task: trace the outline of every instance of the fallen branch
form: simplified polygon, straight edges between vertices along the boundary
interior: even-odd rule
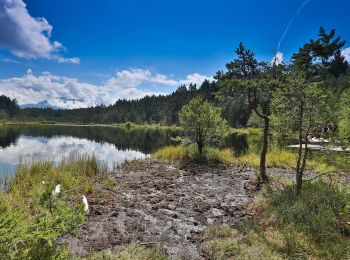
[[[243,165],[238,172],[240,173],[243,172],[244,168],[246,168],[248,164],[248,161],[246,161]]]
[[[323,176],[327,176],[330,180],[331,183],[332,181],[331,174],[328,172],[324,173],[323,173],[316,176],[312,178],[308,179],[304,179],[304,181],[311,181]]]

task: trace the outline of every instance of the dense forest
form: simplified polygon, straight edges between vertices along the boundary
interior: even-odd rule
[[[136,100],[118,100],[115,104],[108,106],[98,106],[94,107],[68,110],[64,110],[48,108],[25,108],[20,110],[13,118],[23,121],[54,121],[61,122],[84,123],[118,123],[131,122],[139,124],[158,124],[169,125],[176,124],[178,120],[178,113],[184,105],[190,101],[195,96],[200,95],[212,102],[216,102],[215,95],[218,89],[218,85],[214,82],[204,81],[198,90],[196,85],[191,84],[188,86],[182,85],[172,94],[164,96],[149,96]]]

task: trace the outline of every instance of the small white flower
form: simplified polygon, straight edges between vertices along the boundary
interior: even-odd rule
[[[82,202],[84,205],[84,213],[89,214],[89,207],[87,199],[85,195],[83,195],[82,198]]]
[[[57,195],[60,193],[61,189],[61,184],[58,184],[55,186],[55,190],[52,191],[52,195],[56,196]]]

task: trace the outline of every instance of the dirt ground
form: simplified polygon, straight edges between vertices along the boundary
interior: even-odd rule
[[[68,246],[70,251],[74,254],[82,256],[92,251],[108,251],[117,250],[121,247],[133,241],[138,241],[145,246],[158,244],[171,259],[207,259],[203,241],[203,236],[208,225],[224,223],[235,224],[245,213],[245,208],[253,199],[260,185],[256,181],[256,169],[246,168],[230,165],[194,165],[182,166],[178,164],[169,164],[154,160],[146,160],[144,161],[135,161],[124,164],[115,172],[111,174],[112,182],[108,183],[97,183],[95,190],[88,198],[90,213],[86,222],[76,235],[63,238],[63,242]],[[293,177],[293,172],[277,169],[269,169],[269,174],[276,176]]]

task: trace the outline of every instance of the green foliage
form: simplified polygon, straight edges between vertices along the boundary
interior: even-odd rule
[[[66,249],[56,243],[56,239],[63,235],[74,231],[84,222],[85,218],[82,212],[79,208],[72,208],[61,201],[57,201],[53,208],[49,210],[45,208],[41,208],[39,213],[33,215],[25,209],[20,210],[11,205],[0,209],[0,259],[67,259],[68,253]]]
[[[294,187],[291,186],[284,190],[276,193],[268,199],[271,206],[270,213],[278,217],[278,224],[290,232],[300,232],[306,235],[311,241],[317,245],[319,251],[318,253],[320,257],[336,257],[338,259],[343,259],[349,256],[349,252],[346,248],[350,246],[349,242],[350,228],[348,222],[350,218],[350,213],[347,208],[349,206],[350,196],[349,192],[336,186],[333,186],[321,181],[313,183],[305,183],[302,195],[296,198]]]
[[[339,105],[338,103],[339,109],[338,119],[339,121],[339,135],[341,139],[347,142],[350,141],[350,89],[346,89],[341,95]]]
[[[264,125],[263,119],[261,117],[257,116],[257,114],[253,112],[249,117],[247,124],[247,127],[254,128],[258,128],[262,129]]]
[[[1,109],[0,110],[0,122],[5,122],[7,120],[8,116],[5,110]]]
[[[97,253],[90,255],[85,259],[90,260],[132,260],[166,260],[167,258],[161,251],[158,247],[155,247],[147,248],[135,242],[132,242],[120,251],[107,253]]]
[[[68,259],[68,250],[56,243],[56,239],[68,233],[74,232],[86,220],[80,203],[82,194],[86,194],[92,191],[92,186],[93,178],[97,176],[100,170],[98,166],[95,158],[85,158],[81,157],[74,160],[66,161],[56,166],[50,162],[33,163],[32,165],[22,165],[19,167],[8,191],[0,191],[0,259]],[[55,195],[52,193],[57,183],[62,185],[61,192]]]
[[[180,124],[187,138],[193,143],[197,144],[200,155],[202,150],[205,145],[212,145],[219,144],[223,141],[225,136],[228,132],[229,128],[227,122],[221,118],[220,110],[211,105],[209,102],[205,101],[201,97],[197,97],[192,100],[185,106],[181,110],[179,116],[180,120]]]
[[[298,199],[295,195],[295,189],[293,185],[289,185],[284,189],[264,191],[258,196],[248,210],[254,213],[252,217],[241,221],[235,228],[225,225],[213,226],[209,228],[206,235],[209,247],[209,251],[213,259],[259,259],[348,259],[350,255],[349,248],[350,244],[349,235],[350,235],[348,221],[350,216],[349,207],[349,195],[348,191],[321,181],[305,184],[303,193]]]
[[[300,48],[298,53],[294,54],[292,57],[293,62],[295,67],[300,70],[306,72],[308,77],[317,76],[321,76],[323,77],[329,73],[335,76],[339,76],[340,74],[345,73],[348,67],[348,64],[344,57],[341,54],[342,47],[345,45],[345,41],[341,41],[339,37],[335,37],[335,31],[333,28],[328,34],[322,26],[319,31],[319,38],[315,40],[310,40],[310,42],[305,44],[302,48]]]
[[[0,98],[0,111],[2,111],[1,115],[0,116],[0,121],[1,119],[5,119],[8,117],[6,116],[12,117],[19,111],[19,107],[16,100],[14,99],[11,100],[11,99],[3,95],[1,95]]]
[[[301,127],[304,132],[312,130],[316,123],[320,123],[327,119],[327,101],[330,94],[326,89],[321,89],[317,83],[307,83],[304,76],[300,73],[295,73],[284,79],[280,87],[274,93],[272,103],[273,123],[276,129],[281,133],[292,132],[300,129],[300,119],[302,124]]]

